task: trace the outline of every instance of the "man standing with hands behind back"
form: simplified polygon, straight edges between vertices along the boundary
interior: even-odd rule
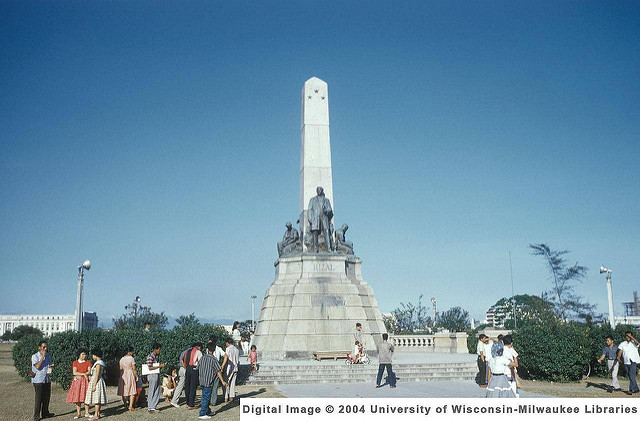
[[[35,390],[35,398],[34,421],[38,421],[42,418],[49,418],[55,415],[49,412],[49,406],[51,390],[51,385],[48,371],[49,367],[53,367],[50,357],[47,351],[48,347],[47,341],[42,340],[38,347],[38,352],[32,355],[31,360],[32,365],[30,374],[32,377],[31,381]]]
[[[382,337],[383,341],[378,344],[377,348],[379,360],[379,367],[376,382],[376,388],[381,387],[381,381],[383,373],[386,367],[387,375],[387,380],[391,388],[396,388],[396,379],[395,374],[392,369],[392,357],[394,350],[394,346],[388,342],[388,334],[383,332]]]

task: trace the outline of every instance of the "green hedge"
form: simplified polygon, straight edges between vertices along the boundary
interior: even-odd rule
[[[559,323],[548,325],[527,325],[513,332],[514,346],[519,353],[519,363],[518,372],[524,378],[558,381],[575,381],[580,379],[583,369],[590,359],[590,340],[583,326],[571,323]]]
[[[76,358],[79,347],[89,350],[101,349],[103,353],[103,359],[107,365],[106,380],[108,384],[117,384],[119,373],[118,361],[125,354],[128,346],[134,346],[134,358],[140,374],[141,365],[152,350],[151,346],[155,341],[162,345],[162,350],[159,358],[161,363],[168,363],[165,372],[171,367],[177,367],[180,353],[194,342],[201,342],[205,345],[211,335],[215,336],[217,344],[223,347],[225,339],[231,336],[220,326],[206,324],[183,327],[177,326],[170,330],[153,330],[148,332],[141,329],[113,330],[91,329],[80,333],[73,331],[57,333],[48,339],[49,351],[54,367],[51,377],[52,381],[60,383],[64,389],[69,387],[72,380],[72,363]],[[26,379],[29,379],[28,373],[31,355],[37,351],[37,343],[42,338],[30,335],[23,338],[15,346],[13,352],[14,364],[19,374]]]
[[[614,332],[608,325],[599,326],[577,323],[555,323],[548,325],[527,325],[513,333],[514,346],[520,355],[518,373],[524,378],[557,381],[563,382],[579,380],[587,364],[591,364],[591,376],[608,377],[607,364],[598,364],[597,360],[602,354],[606,336],[613,335],[616,345],[624,340],[624,331],[633,330],[630,326],[623,325],[617,326]]]

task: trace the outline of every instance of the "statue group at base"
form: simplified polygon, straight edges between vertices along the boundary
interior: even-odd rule
[[[345,239],[345,235],[348,228],[348,224],[343,224],[341,228],[335,230],[331,221],[333,217],[333,212],[330,201],[324,194],[324,189],[319,186],[316,190],[317,195],[311,198],[309,202],[307,218],[309,225],[307,232],[303,236],[303,241],[308,253],[318,253],[322,252],[329,253],[348,254],[353,255],[353,243]],[[297,229],[293,228],[291,222],[287,222],[283,240],[277,244],[278,252],[279,257],[288,256],[302,253],[303,249],[301,237]]]

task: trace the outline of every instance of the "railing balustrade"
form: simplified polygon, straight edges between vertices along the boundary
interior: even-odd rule
[[[435,346],[434,345],[434,335],[395,335],[390,337],[391,342],[395,347],[400,348],[416,348],[423,349]]]

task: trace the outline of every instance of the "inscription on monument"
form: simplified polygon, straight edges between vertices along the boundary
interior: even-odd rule
[[[330,272],[334,271],[334,265],[331,263],[314,263],[312,266],[313,271],[320,272]]]
[[[330,306],[335,307],[341,307],[345,306],[345,299],[341,296],[312,296],[312,306],[317,306],[326,307]]]

